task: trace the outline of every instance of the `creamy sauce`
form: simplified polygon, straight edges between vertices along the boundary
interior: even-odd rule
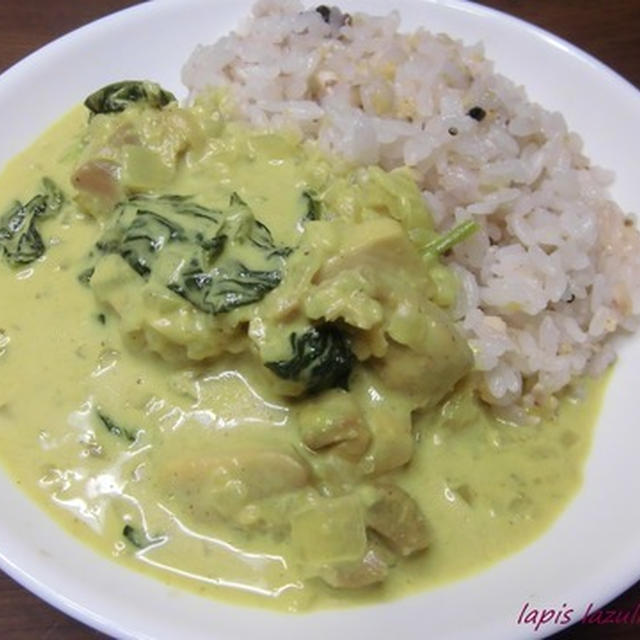
[[[415,413],[411,462],[381,473],[413,496],[427,519],[430,542],[426,551],[395,559],[384,582],[356,590],[339,590],[328,586],[299,561],[303,539],[294,551],[286,527],[258,526],[262,517],[269,523],[290,508],[270,498],[236,508],[236,498],[209,471],[212,458],[247,442],[277,451],[300,451],[299,401],[289,401],[245,352],[187,361],[165,357],[166,342],[155,349],[134,349],[114,299],[78,282],[79,266],[86,262],[88,249],[102,236],[104,224],[70,206],[57,217],[42,221],[41,231],[48,245],[45,257],[19,270],[0,263],[0,456],[11,477],[67,530],[100,552],[172,584],[228,601],[292,610],[375,601],[429,588],[482,569],[521,548],[546,530],[578,490],[605,382],[585,382],[585,400],[562,399],[558,414],[534,426],[517,427],[497,420],[461,384],[457,395],[445,405],[427,406]],[[331,172],[315,155],[275,161],[273,146],[291,144],[276,138],[253,138],[253,159],[231,151],[192,161],[195,169],[173,177],[173,193],[206,193],[213,172],[222,186],[204,194],[206,203],[223,207],[234,190],[271,227],[275,241],[289,246],[298,242],[302,231],[297,222],[304,209],[300,185],[321,185]],[[0,179],[0,192],[27,202],[45,174],[71,193],[68,175],[86,149],[81,141],[87,113],[78,107],[8,165]],[[402,396],[371,383],[366,374],[355,374],[350,388],[359,399],[370,395],[369,417],[394,411]],[[353,482],[351,467],[322,450],[306,457],[315,473],[345,474],[346,483]],[[209,512],[209,492],[214,491],[219,510],[234,514],[229,520]],[[369,465],[387,464],[375,451],[385,433],[378,428]],[[309,525],[302,509],[300,532]],[[131,535],[122,536],[125,523]],[[3,212],[10,201],[0,203]]]

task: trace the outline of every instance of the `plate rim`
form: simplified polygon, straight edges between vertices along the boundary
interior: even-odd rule
[[[622,92],[631,92],[630,96],[640,104],[640,90],[617,72],[587,52],[540,27],[490,7],[460,0],[409,0],[416,4],[430,4],[460,11],[472,12],[477,15],[488,15],[500,20],[509,22],[542,40],[547,46],[551,46],[576,59],[582,64],[588,64],[598,73],[604,73],[617,84]],[[53,52],[74,43],[79,39],[89,37],[94,30],[113,28],[122,20],[127,20],[138,14],[143,15],[166,7],[175,8],[177,3],[172,0],[153,0],[152,2],[137,4],[93,21],[58,38],[39,48],[6,69],[0,76],[0,88],[15,81],[19,81],[21,76],[40,63]],[[0,567],[16,581],[52,606],[93,627],[111,635],[140,638],[149,637],[140,629],[133,630],[119,627],[117,622],[102,617],[95,612],[66,598],[53,587],[42,583],[38,578],[16,564],[0,549]],[[628,564],[628,573],[623,580],[610,578],[608,587],[597,602],[601,606],[636,582],[640,576],[640,547],[637,562]],[[510,637],[516,637],[512,622],[510,627],[502,630]],[[189,0],[188,5],[203,5],[205,0]],[[49,515],[36,506],[37,510],[46,518],[50,519]],[[27,494],[20,492],[28,502],[33,503]],[[554,634],[560,627],[547,630]],[[361,606],[352,611],[362,611]],[[3,475],[10,476],[2,469]],[[219,0],[208,4],[217,4]],[[243,0],[243,4],[252,4]],[[84,544],[78,540],[75,544]],[[536,637],[545,637],[538,633]],[[70,535],[65,529],[65,535]]]

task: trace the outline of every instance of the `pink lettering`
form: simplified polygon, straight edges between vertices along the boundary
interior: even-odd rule
[[[526,602],[522,607],[517,618],[517,624],[528,624],[533,626],[535,631],[539,630],[544,626],[548,624],[565,625],[572,622],[572,616],[574,609],[568,607],[567,603],[563,603],[561,608],[557,609],[553,608],[548,608],[541,609],[531,608],[530,603]]]
[[[557,612],[553,609],[543,609],[539,620],[535,627],[535,631],[539,630],[540,626],[544,625],[551,621],[554,617]]]
[[[570,623],[572,620],[571,614],[575,613],[573,608],[570,608],[563,612],[563,616],[561,622],[560,620],[559,624],[564,625]]]
[[[588,622],[590,624],[602,624],[602,618],[603,614],[602,610],[598,610],[589,617]]]
[[[624,612],[612,610],[607,612],[607,614],[611,614],[611,623],[616,624],[628,624],[629,620],[630,612],[625,610]]]
[[[581,620],[581,623],[586,624],[588,621],[588,617],[593,607],[593,603],[589,603],[585,612]]]
[[[517,620],[517,624],[521,624],[522,622],[522,618],[529,605],[529,604],[527,601],[522,608],[519,615]]]

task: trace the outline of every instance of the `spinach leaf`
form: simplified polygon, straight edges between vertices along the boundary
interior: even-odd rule
[[[304,382],[307,393],[314,393],[335,387],[348,388],[348,381],[355,362],[355,356],[351,350],[347,339],[336,325],[329,323],[325,323],[311,328],[300,334],[293,332],[289,338],[292,354],[291,359],[280,361],[268,362],[264,365],[278,376],[284,379]]]
[[[35,225],[35,219],[39,202],[34,199],[24,206],[19,201],[0,219],[0,244],[5,258],[11,265],[21,265],[33,262],[45,253],[45,246],[41,236]],[[35,198],[41,199],[42,195]]]
[[[200,218],[213,224],[220,224],[222,212],[206,207],[197,203],[189,196],[176,194],[144,195],[140,194],[130,198],[128,204],[137,208],[150,208],[157,212],[170,216],[174,214],[180,217],[189,216],[195,218]]]
[[[157,543],[164,541],[166,538],[161,537],[155,538],[149,537],[144,529],[127,524],[123,528],[122,533],[123,537],[127,539],[133,546],[139,549],[143,549]]]
[[[238,194],[234,192],[230,199],[230,210],[227,214],[224,224],[226,234],[239,244],[243,244],[247,242],[258,248],[268,252],[272,251],[276,248],[270,231],[265,225],[256,220],[250,207],[242,200]]]
[[[97,417],[111,434],[117,437],[122,438],[131,443],[135,442],[137,438],[137,433],[118,425],[114,420],[98,409],[96,412]]]
[[[46,209],[40,214],[45,217],[57,214],[62,208],[66,201],[64,193],[50,177],[43,177],[42,183],[47,204]]]
[[[151,273],[152,256],[162,250],[169,241],[184,240],[185,236],[183,228],[160,215],[148,210],[138,210],[134,219],[125,232],[121,240],[118,252],[129,264],[133,269],[143,277],[147,277]]]
[[[77,278],[80,283],[85,286],[88,286],[93,275],[95,271],[95,267],[88,267],[79,273]]]
[[[63,193],[50,178],[43,178],[43,193],[35,195],[29,202],[24,205],[18,201],[0,218],[0,247],[6,261],[13,266],[28,264],[40,258],[45,252],[45,245],[37,226],[37,220],[52,216],[60,211],[65,202],[65,197]]]
[[[264,251],[268,259],[275,257],[286,257],[292,253],[293,249],[285,246],[279,247],[275,244],[270,230],[260,221],[256,220],[250,208],[235,191],[230,198],[231,210],[227,213],[224,223],[224,231],[235,243],[240,244],[248,243]]]
[[[131,104],[141,102],[152,108],[159,109],[176,100],[175,96],[170,92],[165,90],[156,83],[148,81],[121,81],[104,86],[87,97],[84,103],[92,115],[122,112]]]
[[[279,270],[266,271],[248,269],[242,262],[228,261],[222,266],[213,268],[210,272],[205,272],[196,260],[188,269],[182,271],[178,281],[167,285],[170,289],[190,302],[197,308],[213,315],[230,311],[235,308],[257,302],[280,283],[282,276]]]
[[[268,228],[255,218],[250,208],[235,191],[230,198],[230,209],[226,213],[218,236],[219,246],[213,247],[208,256],[208,266],[202,264],[198,257],[193,257],[173,282],[169,284],[169,288],[186,299],[199,309],[213,315],[230,311],[236,308],[260,301],[268,292],[278,286],[282,279],[281,260],[287,247],[277,247]],[[236,248],[251,246],[253,254],[259,257],[259,262],[274,268],[262,269],[255,269],[248,266],[241,260],[235,257]],[[225,256],[221,256],[223,250],[226,250]],[[212,249],[220,249],[217,253]]]
[[[268,228],[256,219],[247,204],[235,192],[231,197],[228,211],[221,211],[204,207],[187,196],[174,195],[152,196],[137,196],[118,206],[115,222],[103,235],[96,245],[100,253],[118,253],[138,274],[147,280],[151,275],[156,261],[162,257],[163,250],[171,243],[179,244],[181,263],[171,268],[171,279],[163,284],[202,311],[215,315],[259,301],[281,282],[283,259],[291,252],[290,248],[276,245]],[[88,271],[81,274],[87,282],[92,274]]]
[[[305,220],[319,220],[321,216],[322,204],[313,191],[307,190],[302,193],[302,197],[305,199],[307,211],[304,217]]]
[[[103,254],[115,253],[121,255],[134,271],[146,279],[150,276],[155,262],[164,248],[171,243],[183,243],[187,253],[201,251],[203,259],[210,260],[221,252],[224,246],[224,239],[217,235],[221,226],[221,218],[218,211],[208,209],[192,201],[188,197],[174,195],[170,196],[137,196],[117,206],[115,223],[108,228],[96,244],[96,248]]]

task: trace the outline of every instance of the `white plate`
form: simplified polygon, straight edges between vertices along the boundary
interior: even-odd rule
[[[640,476],[637,472],[640,432],[634,395],[634,371],[640,358],[640,339],[625,343],[600,421],[581,492],[548,533],[523,552],[470,579],[396,602],[359,609],[291,616],[233,607],[179,592],[108,561],[72,539],[21,494],[6,476],[0,473],[0,566],[17,580],[56,607],[112,635],[123,638],[194,639],[272,638],[317,640],[354,638],[420,640],[427,638],[518,638],[533,635],[532,627],[516,623],[524,602],[538,608],[573,608],[572,620],[577,621],[590,602],[600,606],[640,578]],[[36,52],[0,77],[0,165],[30,142],[51,122],[97,87],[116,79],[142,77],[153,79],[180,95],[179,69],[197,41],[209,42],[234,27],[251,6],[248,0],[209,0],[176,2],[166,0],[140,5],[89,25]],[[394,0],[408,29],[420,23],[433,31],[444,31],[472,43],[482,38],[499,71],[525,85],[531,98],[564,113],[571,127],[584,137],[587,153],[596,163],[616,171],[615,197],[626,210],[640,212],[640,191],[637,187],[640,150],[630,140],[640,140],[640,93],[606,67],[570,45],[534,27],[486,8],[454,0]],[[389,0],[351,0],[339,2],[346,11],[362,9],[372,13],[388,13]],[[558,629],[548,623],[535,637]]]

